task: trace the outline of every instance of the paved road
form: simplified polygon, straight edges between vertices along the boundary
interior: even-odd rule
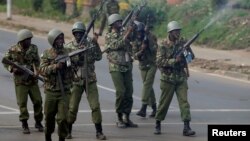
[[[181,121],[177,102],[175,96],[171,105],[170,110],[163,124],[162,129],[163,134],[159,136],[153,134],[154,126],[154,119],[148,118],[140,118],[135,115],[135,112],[139,109],[141,104],[140,100],[141,80],[137,64],[135,63],[133,72],[134,98],[133,112],[131,116],[132,120],[140,125],[138,129],[119,129],[115,126],[116,116],[114,110],[115,98],[114,87],[109,74],[107,64],[106,55],[104,55],[102,61],[96,63],[96,70],[100,95],[100,99],[103,116],[103,124],[104,132],[110,141],[153,141],[163,141],[167,140],[182,141],[207,141],[207,124],[250,124],[250,98],[249,94],[250,90],[249,86],[249,82],[236,80],[196,71],[191,71],[191,77],[189,80],[189,98],[191,106],[192,120],[191,126],[198,134],[194,137],[183,137],[182,134],[183,123]],[[0,65],[0,80],[1,84],[0,91],[0,139],[4,141],[35,141],[44,141],[44,134],[37,132],[34,128],[34,123],[31,103],[29,100],[29,109],[31,113],[29,123],[31,130],[31,135],[23,135],[18,118],[18,109],[16,102],[12,79],[11,75]],[[83,96],[77,121],[74,126],[73,133],[74,139],[71,141],[87,141],[96,140],[94,127],[91,121],[91,117],[88,104],[85,96]],[[15,33],[0,31],[0,51],[1,55],[6,51],[8,46],[12,44],[11,39],[15,39]],[[49,46],[46,40],[42,38],[34,38],[33,43],[37,44],[40,48],[40,53]],[[159,72],[158,70],[156,77],[154,86],[157,99],[158,100],[160,95],[159,82]],[[56,141],[58,138],[55,131],[53,137]],[[41,91],[44,92],[41,83]],[[151,112],[150,107],[147,113]]]

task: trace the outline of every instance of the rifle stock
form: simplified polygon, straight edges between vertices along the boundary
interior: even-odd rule
[[[34,76],[34,72],[27,68],[23,66],[17,64],[11,61],[6,58],[3,58],[2,62],[5,64],[10,65],[18,69],[27,74],[28,74],[28,75],[33,77]],[[44,79],[40,76],[36,76],[38,77],[34,77],[43,82],[44,82]]]

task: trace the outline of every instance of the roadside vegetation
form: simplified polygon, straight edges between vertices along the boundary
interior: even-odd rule
[[[244,49],[250,47],[250,0],[186,0],[181,4],[173,6],[174,5],[167,5],[166,0],[153,0],[155,1],[148,0],[148,5],[142,12],[139,18],[140,21],[146,22],[153,27],[152,31],[161,38],[166,37],[167,33],[167,23],[170,21],[175,20],[180,22],[183,28],[183,34],[187,39],[191,38],[194,34],[202,29],[210,23],[212,24],[203,32],[195,43],[201,45],[213,48],[232,50],[230,49]],[[74,15],[66,16],[65,13],[65,5],[62,0],[13,0],[13,13],[42,18],[53,19],[59,21],[70,21],[80,15],[81,8],[78,2],[78,11]],[[120,0],[120,2],[125,2],[129,4],[129,7],[121,12],[124,18],[131,8],[135,8],[140,4],[142,0]],[[0,0],[0,11],[6,11],[6,0]],[[95,9],[91,10],[91,16],[95,11]],[[229,8],[223,8],[229,3]],[[99,23],[96,24],[98,27]]]

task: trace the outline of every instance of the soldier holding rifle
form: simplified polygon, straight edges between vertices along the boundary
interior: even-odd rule
[[[38,53],[38,49],[36,45],[32,44],[31,45],[31,40],[33,36],[33,35],[30,30],[25,29],[21,29],[17,34],[18,39],[18,43],[10,48],[6,54],[2,61],[4,65],[4,67],[14,75],[15,90],[16,92],[17,103],[19,107],[20,112],[19,119],[22,123],[23,133],[26,134],[30,134],[30,132],[27,120],[29,119],[29,115],[27,107],[28,97],[29,96],[30,96],[34,109],[35,127],[36,128],[41,132],[43,132],[43,126],[41,123],[42,119],[43,121],[42,104],[42,99],[40,91],[38,85],[38,78],[37,80],[38,75],[37,68],[39,67],[40,63],[40,59]],[[26,72],[24,70],[28,70],[33,74],[32,76]],[[16,65],[11,65],[13,63]],[[16,66],[20,66],[21,67],[16,67]],[[22,69],[19,68],[24,68],[22,71]]]
[[[187,81],[189,74],[187,61],[184,55],[184,53],[179,51],[183,49],[183,46],[185,46],[185,51],[192,55],[192,59],[194,56],[190,47],[183,45],[187,42],[180,36],[181,28],[178,22],[174,21],[169,22],[167,27],[168,29],[168,37],[162,42],[157,51],[157,65],[161,73],[161,82],[160,87],[162,92],[160,98],[158,107],[155,118],[156,120],[156,125],[154,134],[161,134],[161,121],[164,120],[169,108],[171,101],[173,97],[174,93],[176,93],[181,113],[181,117],[184,123],[183,136],[191,136],[196,134],[190,127],[191,116],[190,111],[190,106],[188,100],[188,85]]]
[[[68,135],[67,117],[68,111],[68,97],[70,94],[70,89],[72,85],[73,71],[71,67],[69,62],[60,61],[56,61],[57,56],[66,55],[72,50],[64,48],[64,36],[63,32],[57,29],[51,29],[48,34],[48,40],[51,47],[43,52],[41,56],[41,60],[40,71],[42,76],[44,76],[45,84],[44,82],[45,103],[44,109],[45,117],[45,141],[51,141],[51,135],[55,129],[55,121],[57,121],[58,127],[58,131],[59,141],[64,141],[66,136]]]

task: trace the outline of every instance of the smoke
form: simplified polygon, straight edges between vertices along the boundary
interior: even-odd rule
[[[233,6],[234,5],[240,1],[241,0],[234,0],[229,2],[224,6],[216,13],[214,17],[212,17],[210,21],[204,28],[204,30],[211,26],[213,24],[220,19],[230,12],[232,10]]]

